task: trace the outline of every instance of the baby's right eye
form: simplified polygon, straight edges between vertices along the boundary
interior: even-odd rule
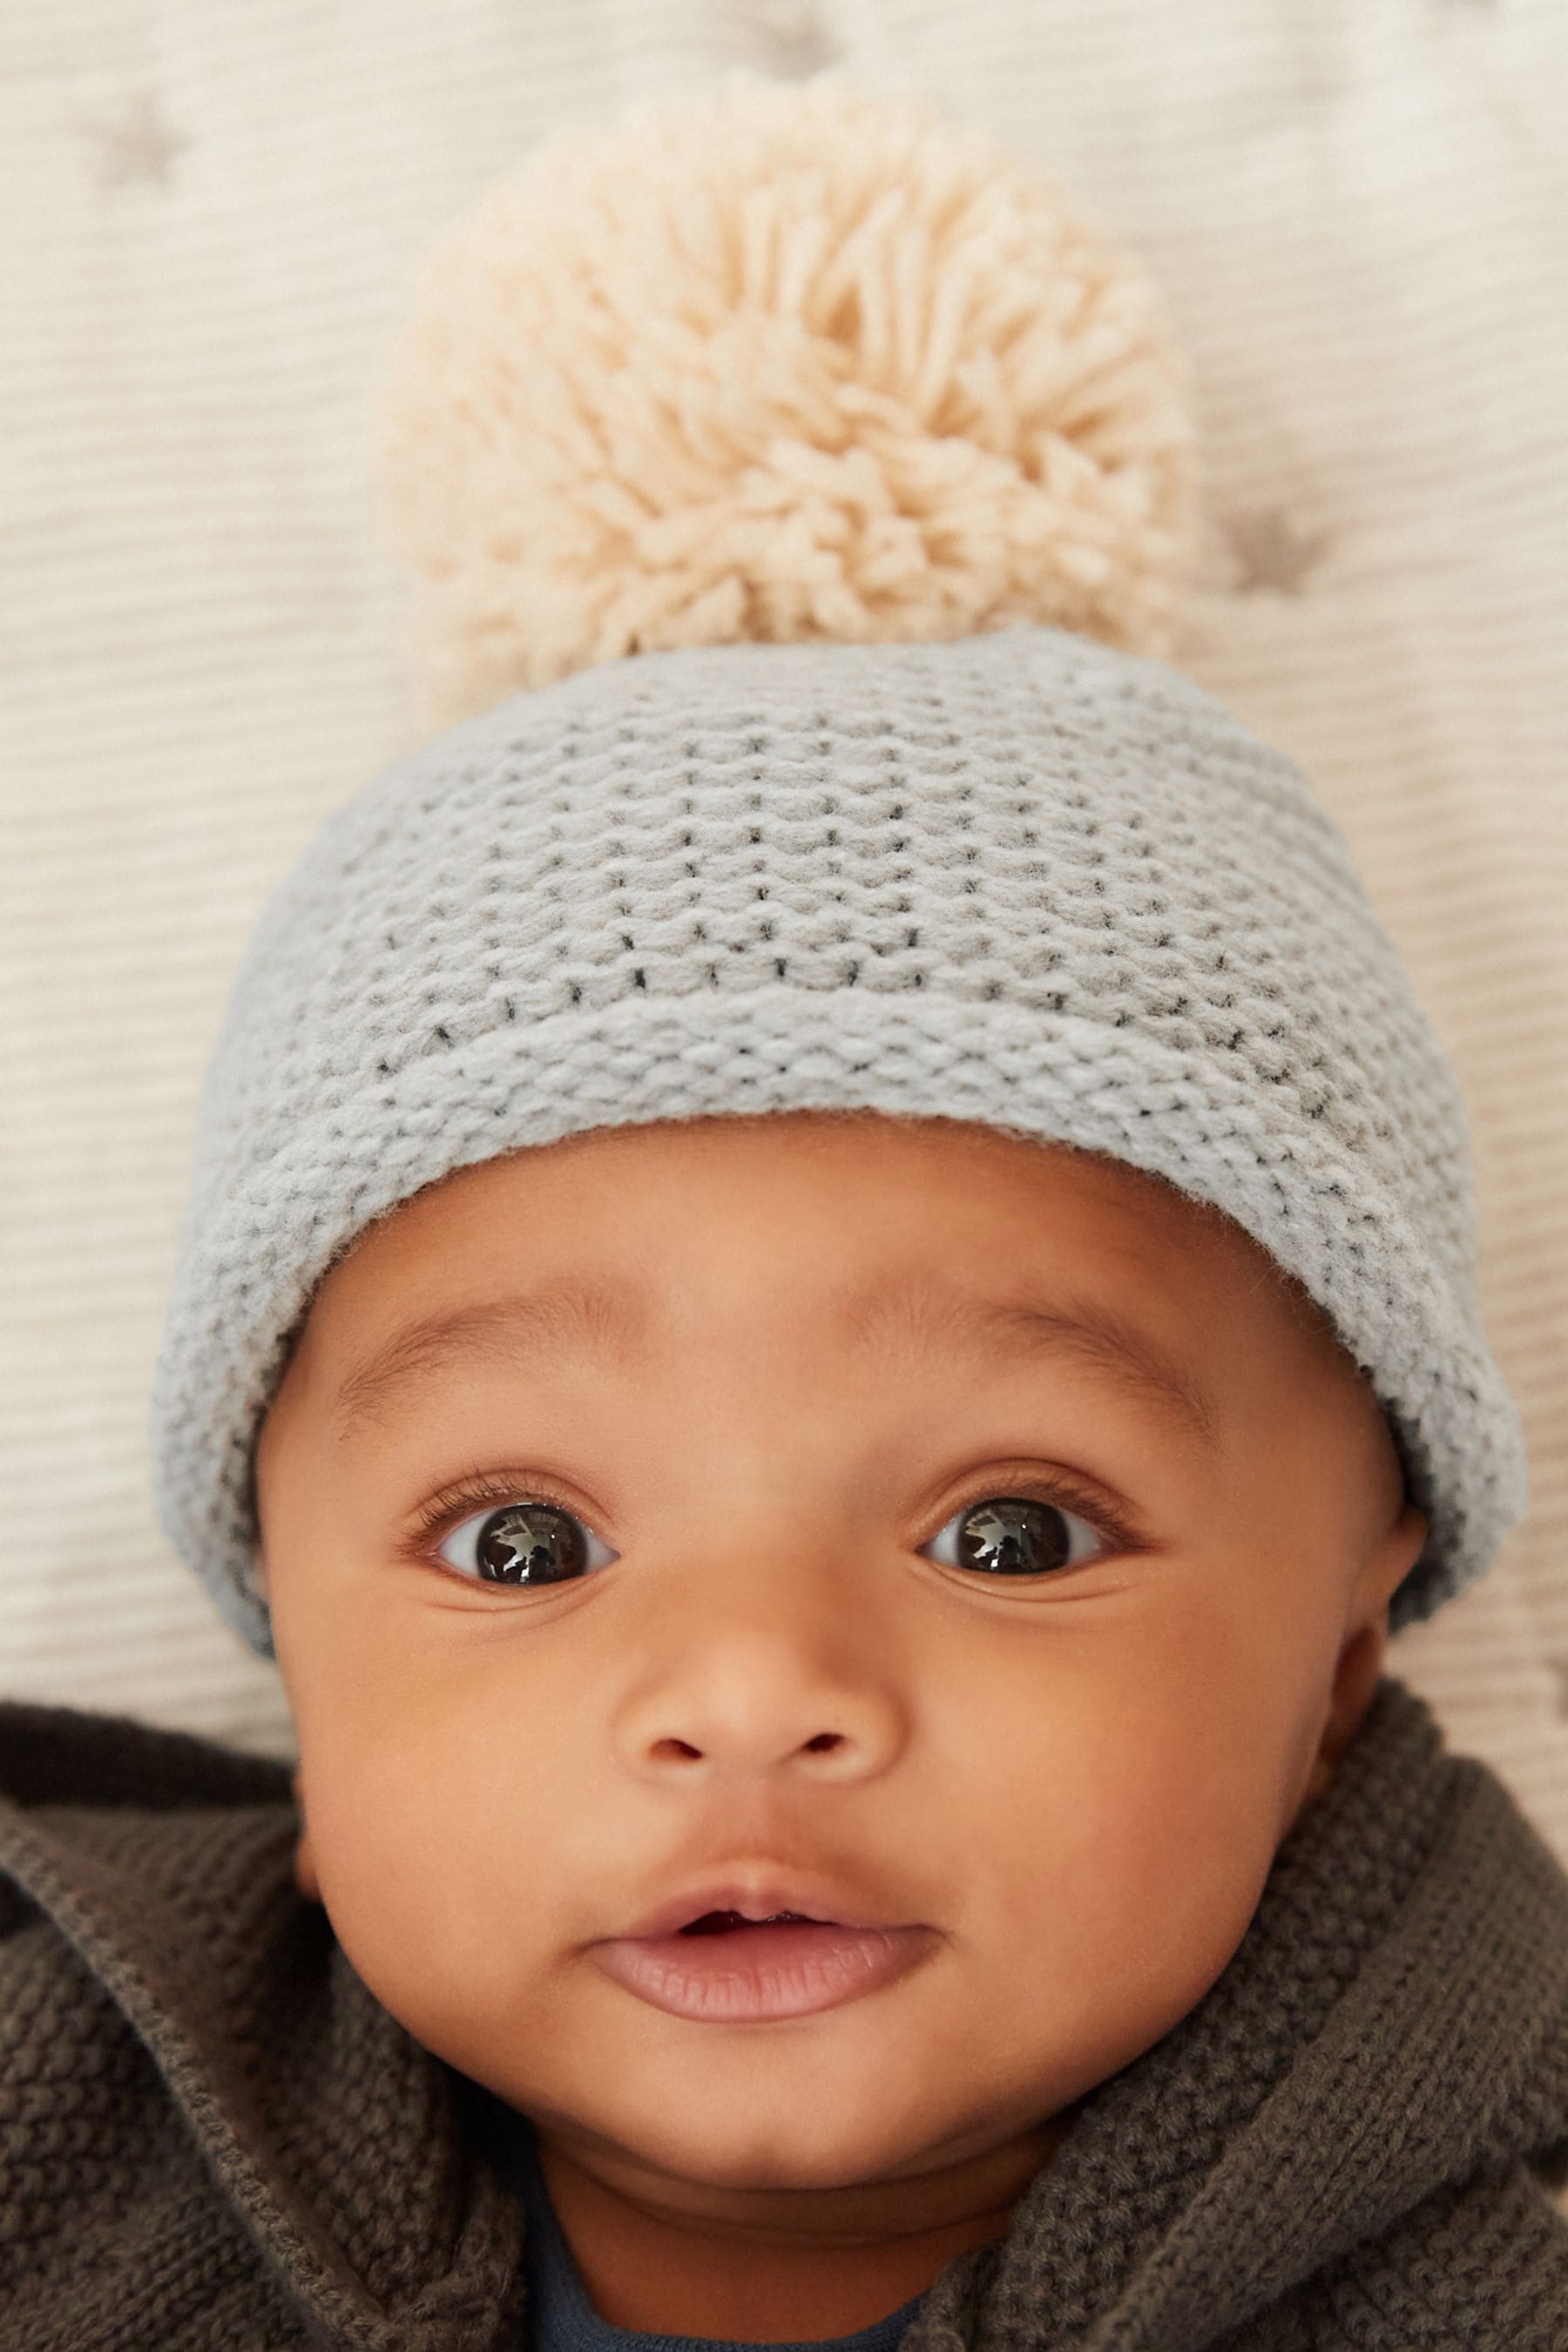
[[[567,1581],[586,1568],[606,1565],[619,1557],[574,1513],[545,1501],[521,1499],[469,1517],[453,1529],[438,1549],[438,1556],[472,1580],[531,1589]],[[471,1544],[472,1558],[454,1557],[448,1548]]]

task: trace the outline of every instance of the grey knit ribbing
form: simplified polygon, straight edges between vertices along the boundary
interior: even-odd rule
[[[853,1106],[981,1121],[1112,1154],[1226,1210],[1300,1281],[1330,1316],[1388,1414],[1432,1538],[1393,1603],[1394,1627],[1429,1613],[1481,1570],[1523,1506],[1522,1438],[1478,1317],[1468,1133],[1454,1077],[1332,828],[1298,768],[1171,667],[1025,623],[951,644],[732,646],[631,656],[514,698],[401,761],[331,814],[264,909],[237,973],[200,1105],[193,1182],[152,1401],[154,1493],[166,1534],[248,1643],[272,1654],[266,1607],[252,1587],[251,1449],[292,1328],[322,1273],[372,1219],[457,1167],[592,1127],[703,1114]]]

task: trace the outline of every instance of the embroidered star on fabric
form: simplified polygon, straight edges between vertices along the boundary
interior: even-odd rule
[[[144,89],[132,96],[119,118],[82,123],[83,132],[100,144],[99,182],[104,188],[143,183],[166,185],[174,157],[192,142],[162,116],[156,94]]]
[[[1239,567],[1233,584],[1239,593],[1268,589],[1293,595],[1301,594],[1304,577],[1316,566],[1333,537],[1329,530],[1300,532],[1284,509],[1272,508],[1238,510],[1226,519],[1226,529]]]

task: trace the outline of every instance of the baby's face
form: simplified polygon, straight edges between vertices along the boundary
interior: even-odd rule
[[[423,2044],[510,2102],[602,2178],[660,2182],[696,2207],[847,2189],[980,2177],[1017,2193],[1051,2143],[1050,2119],[1163,2035],[1212,1985],[1247,1930],[1279,1841],[1359,1720],[1380,1665],[1387,1601],[1424,1538],[1373,1398],[1314,1315],[1239,1231],[1131,1170],[954,1123],[794,1116],[605,1130],[458,1172],[367,1232],[321,1288],[262,1434],[257,1467],[266,1579],[301,1755],[302,1869],[363,1981]],[[898,1972],[856,1996],[780,2018],[696,2016],[644,1997],[610,1963],[644,1915],[704,1877],[753,1870],[832,1878],[870,1920],[907,1928]],[[517,1316],[440,1342],[405,1336],[428,1318],[508,1305]],[[493,1581],[519,1557],[526,1523],[552,1582]]]

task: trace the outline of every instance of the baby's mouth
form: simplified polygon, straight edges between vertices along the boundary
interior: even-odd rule
[[[653,2006],[694,2021],[731,2025],[796,2017],[836,2007],[889,1985],[927,1955],[941,1939],[928,1928],[861,1929],[785,1911],[756,1921],[732,1910],[710,1911],[660,1937],[614,1938],[590,1948],[598,1965],[619,1984]]]
[[[742,1928],[785,1925],[830,1926],[835,1923],[809,1919],[806,1916],[786,1911],[756,1921],[733,1911],[706,1913],[678,1932],[686,1936],[726,1934]]]

